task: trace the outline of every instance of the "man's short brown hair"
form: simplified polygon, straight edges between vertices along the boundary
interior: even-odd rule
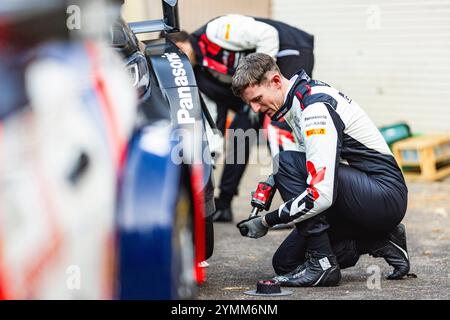
[[[271,71],[275,71],[281,73],[274,59],[270,56],[266,54],[262,53],[252,53],[242,59],[242,61],[240,62],[232,79],[232,91],[236,96],[241,97],[242,93],[248,86],[260,84],[266,80],[266,76],[267,72]]]
[[[164,33],[164,31],[163,30],[160,34],[160,38],[161,38],[165,37],[169,39],[173,42],[175,43],[180,42],[188,42],[190,38],[190,34],[187,32],[183,30],[178,32],[172,33]]]

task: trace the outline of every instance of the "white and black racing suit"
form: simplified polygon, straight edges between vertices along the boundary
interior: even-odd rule
[[[293,77],[284,104],[272,118],[283,116],[292,128],[300,151],[289,151],[281,152],[274,171],[276,184],[285,202],[276,210],[267,214],[265,218],[270,226],[282,223],[295,222],[300,235],[309,236],[322,233],[331,226],[328,232],[331,237],[353,239],[375,236],[388,233],[402,220],[406,211],[407,199],[407,188],[402,174],[391,152],[378,129],[356,102],[337,90],[322,82],[312,79],[302,70]],[[278,249],[289,250],[286,243]]]

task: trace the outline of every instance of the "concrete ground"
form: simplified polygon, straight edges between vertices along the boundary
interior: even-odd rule
[[[365,255],[359,261],[356,266],[342,271],[341,285],[337,287],[319,288],[286,288],[292,291],[292,295],[281,297],[257,297],[244,294],[246,290],[255,290],[257,280],[269,279],[274,276],[271,261],[272,256],[278,246],[291,230],[271,230],[266,236],[259,239],[253,239],[242,237],[235,225],[239,221],[248,217],[250,210],[250,191],[256,187],[257,182],[265,179],[270,171],[270,166],[249,165],[240,186],[240,195],[233,200],[234,219],[233,223],[215,223],[215,248],[213,256],[208,260],[207,281],[199,290],[198,300],[228,299],[235,300],[280,299],[296,300],[353,299],[365,299],[369,300],[384,299],[388,300],[401,299],[450,299],[450,176],[440,182],[426,183],[422,182],[408,183],[409,191],[409,201],[407,213],[404,222],[407,228],[408,248],[411,259],[411,272],[417,275],[417,278],[409,278],[399,281],[390,281],[383,278],[392,270],[383,259]],[[272,209],[277,207],[281,202],[278,193],[272,204]],[[218,185],[222,167],[216,169],[216,184]]]

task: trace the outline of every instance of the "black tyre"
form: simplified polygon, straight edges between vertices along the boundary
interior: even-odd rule
[[[193,206],[189,191],[182,184],[176,207],[175,219],[173,228],[172,239],[172,290],[174,299],[190,299],[196,296],[197,290],[197,284],[194,277],[194,270],[195,252],[193,238],[193,219],[192,210]]]

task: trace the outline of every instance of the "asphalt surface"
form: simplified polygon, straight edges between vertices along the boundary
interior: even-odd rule
[[[256,187],[257,182],[266,179],[270,166],[249,165],[240,186],[240,195],[233,199],[234,223],[215,223],[215,248],[213,256],[208,260],[207,281],[200,287],[198,299],[203,300],[229,299],[233,300],[284,299],[291,300],[362,299],[372,300],[421,299],[450,299],[450,176],[441,182],[423,183],[408,183],[409,193],[408,211],[403,222],[407,227],[408,249],[411,260],[411,270],[418,278],[409,278],[397,281],[391,281],[384,278],[392,268],[381,258],[373,258],[367,255],[361,257],[356,266],[342,271],[342,278],[340,286],[323,288],[285,288],[292,291],[292,295],[281,297],[258,297],[246,295],[245,291],[256,289],[256,281],[273,278],[274,274],[271,264],[272,254],[291,230],[271,230],[266,236],[259,239],[253,239],[242,237],[235,225],[239,221],[248,217],[250,210],[250,191]],[[272,209],[281,203],[278,193],[272,204]],[[217,185],[222,169],[219,165],[215,173]]]

